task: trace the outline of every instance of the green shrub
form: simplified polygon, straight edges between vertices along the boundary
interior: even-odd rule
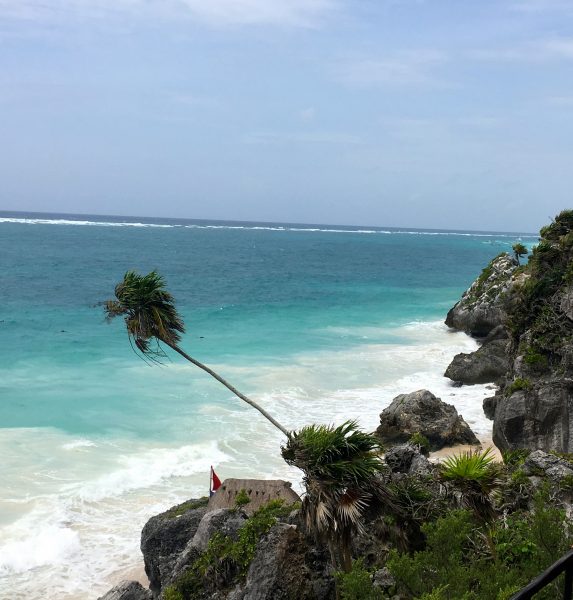
[[[427,456],[430,451],[430,443],[427,437],[419,432],[415,432],[408,440],[410,444],[414,445],[419,446],[420,450],[423,454]]]
[[[241,489],[235,498],[235,505],[238,509],[239,508],[248,504],[252,501],[251,500],[248,494],[245,489]]]
[[[208,574],[214,575],[219,574],[224,578],[243,579],[246,575],[249,567],[255,554],[257,542],[277,521],[278,517],[288,515],[293,506],[285,506],[283,500],[277,499],[258,509],[239,529],[235,540],[220,533],[214,534],[209,541],[206,549],[183,575],[173,584],[166,589],[164,593],[166,600],[193,600],[204,588]]]
[[[541,353],[537,349],[532,346],[528,346],[525,350],[524,355],[524,361],[526,364],[539,370],[543,370],[547,368],[548,364],[548,359],[546,355]]]
[[[172,508],[168,510],[165,516],[169,518],[174,518],[180,516],[186,512],[191,510],[205,506],[208,504],[209,498],[207,497],[201,497],[203,498],[189,500]]]
[[[434,522],[425,524],[422,529],[426,535],[426,549],[413,554],[392,552],[387,565],[395,578],[398,592],[406,598],[438,598],[442,600],[506,600],[566,552],[573,539],[571,528],[564,511],[551,504],[548,491],[545,487],[535,496],[533,510],[520,511],[499,519],[485,531],[468,511],[454,511]],[[536,596],[536,600],[554,600],[559,582]],[[484,544],[486,534],[494,545]]]
[[[522,465],[525,461],[531,450],[524,448],[520,448],[512,450],[502,450],[501,454],[503,460],[506,465],[514,467]]]
[[[505,390],[507,396],[511,396],[514,393],[518,391],[525,390],[525,391],[529,390],[533,387],[531,383],[528,379],[520,378],[516,378]]]
[[[362,558],[352,562],[352,568],[348,573],[340,572],[336,572],[336,578],[340,600],[382,600],[384,596],[381,590],[373,585],[372,578],[373,570],[366,569]]]

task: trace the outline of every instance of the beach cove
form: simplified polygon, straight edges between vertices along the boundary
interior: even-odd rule
[[[398,394],[426,388],[454,406],[479,436],[489,436],[492,424],[483,416],[482,399],[492,392],[484,385],[456,388],[442,375],[455,353],[474,351],[477,343],[462,333],[452,333],[442,324],[446,312],[490,258],[510,248],[518,235],[483,233],[134,219],[0,214],[1,259],[5,280],[2,322],[2,402],[0,406],[0,443],[5,461],[2,475],[6,482],[0,500],[0,589],[11,589],[9,598],[94,598],[139,564],[139,532],[148,517],[183,500],[206,494],[210,464],[224,477],[282,478],[295,481],[299,475],[284,464],[278,451],[280,436],[206,377],[174,358],[161,367],[149,367],[131,352],[119,323],[107,327],[97,303],[108,298],[126,269],[159,269],[166,277],[189,327],[181,345],[214,367],[294,428],[313,422],[338,422],[355,417],[367,431],[376,428],[379,413]],[[527,244],[537,238],[521,236]]]

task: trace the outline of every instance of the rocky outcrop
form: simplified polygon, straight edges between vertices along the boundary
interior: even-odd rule
[[[431,464],[427,458],[422,453],[419,446],[409,443],[395,446],[386,451],[384,457],[385,462],[393,473],[399,473],[425,475],[431,473]]]
[[[500,393],[496,404],[494,416],[493,441],[499,448],[506,449],[526,448],[557,451],[569,453],[573,452],[573,381],[540,382],[527,389],[519,389],[506,396]]]
[[[278,522],[258,544],[257,550],[248,572],[244,586],[228,598],[234,600],[290,600],[294,598],[302,600],[327,600],[334,597],[334,580],[326,552],[318,550],[309,544],[296,525]]]
[[[375,432],[384,444],[398,444],[406,442],[416,433],[422,434],[429,440],[431,449],[436,450],[449,446],[460,444],[479,444],[479,440],[456,410],[454,406],[447,404],[427,390],[420,390],[412,393],[399,395],[392,402],[380,415],[380,425]]]
[[[524,474],[528,476],[535,476],[547,478],[555,484],[559,484],[565,479],[571,480],[573,477],[573,464],[566,460],[552,454],[537,450],[528,455],[522,467]]]
[[[475,337],[481,338],[485,337],[496,328],[503,324],[505,314],[503,296],[508,290],[511,284],[512,275],[518,265],[514,259],[505,252],[491,261],[482,273],[464,293],[462,297],[448,313],[445,322],[447,326],[467,333]]]
[[[201,500],[191,500],[153,517],[147,522],[142,531],[141,540],[141,549],[144,559],[145,570],[150,582],[150,589],[157,593],[172,574],[178,558],[195,534],[201,521],[207,512],[207,499]]]
[[[475,352],[467,354],[463,353],[457,354],[452,361],[445,372],[445,376],[451,379],[455,382],[465,384],[477,384],[495,382],[505,374],[509,368],[509,359],[507,351],[507,347],[508,343],[506,339],[495,339],[482,346]]]
[[[97,600],[153,600],[153,595],[151,591],[144,588],[139,582],[133,581],[122,581],[122,582],[110,590],[103,596]]]

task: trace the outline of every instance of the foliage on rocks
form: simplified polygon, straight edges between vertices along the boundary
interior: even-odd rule
[[[454,511],[422,527],[426,537],[426,549],[413,554],[393,552],[387,565],[397,581],[397,591],[407,598],[433,597],[423,595],[435,593],[437,598],[445,600],[506,600],[564,553],[573,540],[573,533],[564,511],[552,504],[547,490],[541,490],[535,497],[533,511],[518,511],[505,518],[499,518],[486,529],[469,511],[463,510]],[[542,600],[551,600],[556,597],[556,587],[552,586],[538,596]],[[482,542],[486,534],[493,540],[492,548]]]
[[[236,539],[217,533],[210,538],[207,548],[184,574],[174,583],[165,590],[163,594],[164,600],[192,600],[196,598],[201,598],[205,590],[205,582],[211,580],[229,583],[244,578],[253,559],[259,539],[271,529],[279,517],[288,515],[292,510],[293,506],[285,506],[281,500],[272,500],[252,515],[239,530]]]

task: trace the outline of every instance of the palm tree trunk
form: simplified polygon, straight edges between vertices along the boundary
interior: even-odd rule
[[[240,392],[232,385],[210,368],[204,364],[190,356],[175,344],[173,344],[165,340],[160,340],[188,361],[206,372],[218,381],[239,398],[257,410],[269,421],[277,428],[288,438],[290,438],[290,434],[288,430],[272,417],[268,412],[255,402]]]

